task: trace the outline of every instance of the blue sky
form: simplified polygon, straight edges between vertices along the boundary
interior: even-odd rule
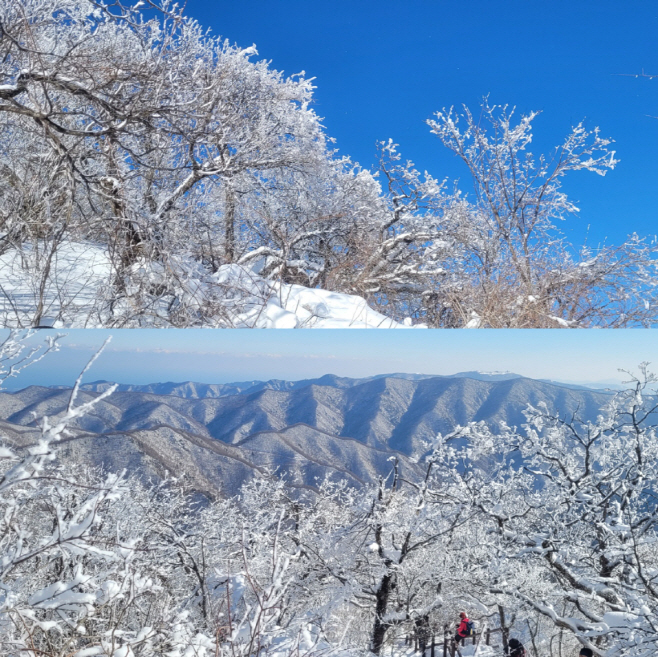
[[[535,123],[535,154],[557,145],[575,124],[584,119],[588,127],[601,126],[602,134],[615,139],[620,165],[604,178],[586,172],[575,172],[565,187],[573,200],[579,201],[582,213],[565,227],[571,239],[580,244],[590,224],[589,242],[620,242],[628,232],[655,234],[658,202],[658,118],[658,81],[618,75],[645,72],[658,73],[658,5],[655,1],[583,0],[406,0],[336,0],[322,3],[315,0],[188,0],[187,13],[217,34],[243,46],[257,45],[261,58],[272,60],[272,66],[290,75],[303,70],[317,81],[315,110],[323,117],[329,135],[336,137],[338,148],[369,168],[375,162],[375,141],[391,138],[400,143],[402,154],[438,178],[461,179],[462,190],[470,191],[463,165],[440,146],[437,138],[430,134],[424,121],[443,107],[465,104],[474,108],[486,94],[492,103],[515,105],[520,112],[542,111]]]
[[[188,380],[211,383],[277,378],[292,380],[317,377],[327,373],[355,377],[386,373],[403,372],[447,375],[462,371],[511,371],[529,377],[578,382],[617,382],[624,379],[617,368],[635,369],[641,361],[653,362],[658,372],[658,331],[630,330],[492,330],[482,331],[460,330],[314,330],[310,331],[173,329],[107,330],[78,329],[68,331],[61,352],[49,356],[6,387],[19,388],[34,384],[43,385],[71,384],[92,353],[112,334],[113,340],[86,377],[87,382],[101,379],[130,383],[141,383]],[[41,341],[44,336],[37,333],[36,340]]]

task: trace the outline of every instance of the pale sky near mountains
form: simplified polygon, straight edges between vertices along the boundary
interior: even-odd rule
[[[421,330],[370,330],[256,331],[187,329],[95,330],[68,330],[60,353],[51,355],[12,383],[11,388],[39,385],[71,384],[93,351],[99,347],[109,334],[113,340],[85,378],[87,382],[101,379],[136,384],[188,380],[206,383],[224,383],[237,381],[277,379],[296,380],[318,377],[328,373],[355,378],[378,374],[399,372],[448,375],[465,371],[509,371],[532,378],[589,384],[618,383],[625,379],[619,368],[635,370],[641,361],[653,362],[658,372],[658,331],[628,330],[490,330],[482,331],[460,330],[431,331]]]

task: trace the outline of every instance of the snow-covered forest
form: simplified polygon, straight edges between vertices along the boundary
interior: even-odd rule
[[[40,417],[40,439],[30,447],[0,446],[0,647],[3,655],[31,657],[249,656],[386,655],[420,654],[434,642],[440,652],[462,609],[476,624],[476,646],[461,647],[462,654],[501,655],[512,638],[521,639],[533,657],[569,655],[584,645],[600,657],[648,657],[658,650],[657,462],[655,378],[643,366],[625,391],[615,394],[595,422],[555,416],[547,407],[527,407],[525,426],[492,433],[484,423],[472,423],[427,443],[416,458],[425,475],[418,481],[405,480],[392,457],[389,476],[358,488],[335,478],[300,487],[273,474],[246,482],[237,498],[211,497],[186,489],[174,478],[150,486],[131,472],[103,472],[78,466],[57,456],[68,435],[67,426],[114,392],[114,385],[88,401],[80,401],[78,378],[66,410],[54,417]],[[42,348],[27,348],[26,335],[12,332],[0,348],[2,381],[58,349],[58,338],[50,338]]]
[[[557,225],[578,210],[560,188],[566,175],[578,169],[603,175],[617,163],[609,140],[578,124],[555,150],[543,157],[529,153],[534,115],[518,116],[511,108],[483,105],[477,111],[442,109],[428,123],[428,137],[462,158],[472,177],[461,191],[442,179],[442,172],[420,173],[383,134],[378,171],[369,171],[337,152],[313,107],[313,82],[302,75],[286,77],[248,48],[212,36],[168,0],[129,3],[88,0],[5,0],[0,7],[0,325],[7,327],[56,326],[86,327],[397,326],[416,324],[434,327],[622,327],[656,324],[656,245],[632,233],[623,245],[570,245]]]

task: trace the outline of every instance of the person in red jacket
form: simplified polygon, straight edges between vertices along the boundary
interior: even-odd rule
[[[455,642],[457,645],[461,642],[463,646],[465,643],[465,638],[468,636],[469,632],[468,628],[469,620],[465,612],[460,612],[459,616],[461,620],[458,625],[457,632],[455,636]]]

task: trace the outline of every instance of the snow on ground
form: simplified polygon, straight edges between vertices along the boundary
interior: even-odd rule
[[[59,326],[86,327],[93,307],[103,289],[109,282],[111,263],[106,250],[89,243],[62,243],[55,250],[48,244],[24,245],[22,250],[11,249],[0,255],[0,326],[7,327],[33,326],[42,318],[59,318]]]
[[[470,644],[459,648],[462,657],[499,657],[502,651],[497,651],[491,646],[489,646],[482,644],[474,646]]]
[[[53,318],[55,327],[90,328],[111,325],[110,306],[113,272],[112,263],[104,247],[92,244],[63,243],[54,252],[42,245],[35,247],[24,246],[22,251],[10,250],[0,256],[0,325],[6,327],[33,326],[38,319]],[[212,301],[219,309],[216,318],[196,325],[212,327],[261,328],[411,328],[411,320],[400,323],[370,308],[362,297],[266,280],[249,269],[235,264],[221,266],[215,274],[209,274],[187,268],[183,275],[176,275],[178,299],[205,298]],[[164,276],[165,267],[149,268],[149,276]],[[130,310],[130,299],[114,304],[115,309]]]
[[[483,642],[476,645],[471,645],[459,646],[459,652],[462,657],[501,657],[503,652],[502,647],[487,646]],[[410,647],[397,646],[395,647],[385,647],[382,652],[384,657],[419,657],[420,653],[414,650]],[[436,657],[441,657],[443,654],[443,642],[438,642],[435,647],[435,653]],[[431,652],[430,648],[427,648],[425,657],[430,657]],[[459,657],[457,651],[454,657]],[[448,654],[451,654],[449,649]]]
[[[236,295],[233,307],[232,322],[239,327],[270,328],[407,328],[411,326],[411,320],[401,324],[370,308],[363,298],[357,296],[268,281],[240,265],[223,265],[213,277],[217,284],[226,288],[228,293]]]

